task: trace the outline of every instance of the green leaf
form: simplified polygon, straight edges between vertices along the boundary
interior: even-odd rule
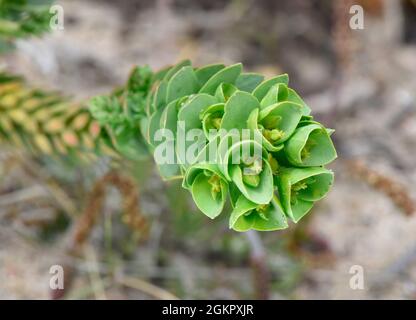
[[[171,67],[166,73],[163,79],[164,81],[168,82],[173,76],[175,74],[181,69],[184,67],[189,66],[191,66],[191,61],[187,59],[186,59]]]
[[[269,106],[286,100],[288,96],[288,89],[286,85],[281,83],[278,84],[274,85],[273,85],[265,96],[261,101],[261,109],[265,109],[264,108]]]
[[[178,101],[174,101],[173,103],[169,103],[163,110],[160,120],[160,128],[167,129],[171,131],[172,133],[176,135],[177,130],[178,112]]]
[[[289,79],[289,78],[287,74],[283,74],[267,80],[266,80],[261,83],[254,89],[253,94],[260,102],[262,100],[273,85],[280,83],[285,84],[287,87]]]
[[[257,157],[267,157],[267,154],[260,143],[261,143],[261,138],[251,139],[246,139],[239,134],[233,131],[231,131],[224,135],[220,134],[216,137],[219,141],[217,149],[217,160],[218,166],[226,178],[231,182],[230,169],[233,164],[238,165],[243,164],[243,161],[248,158],[253,159]]]
[[[291,137],[290,136],[294,133],[302,115],[302,109],[300,105],[290,102],[282,102],[269,106],[259,112],[258,128],[262,128],[263,139],[263,143],[266,149],[274,152],[279,150],[284,146],[280,145]]]
[[[263,168],[259,176],[259,184],[255,187],[248,185],[244,182],[243,177],[244,173],[242,168],[238,165],[232,165],[230,172],[232,180],[244,196],[251,201],[258,204],[266,204],[270,202],[272,198],[274,189],[273,184],[273,177],[269,163],[263,159],[263,163],[262,164]]]
[[[202,149],[200,153],[196,156],[195,161],[194,163],[198,163],[197,164],[201,163],[216,164],[216,166],[218,166],[217,162],[218,156],[218,147],[220,140],[220,135],[216,135],[215,137],[211,138],[208,142]]]
[[[263,159],[268,157],[261,144],[253,140],[239,140],[242,138],[230,132],[226,136],[222,137],[218,146],[218,166],[226,179],[233,182],[244,195],[250,200],[259,204],[265,204],[271,201],[273,193],[273,177],[269,163]]]
[[[191,193],[197,207],[206,215],[210,218],[213,219],[221,213],[224,207],[226,200],[228,189],[228,185],[218,170],[214,165],[206,164],[201,164],[190,167],[187,171],[186,178],[187,184],[191,186]]]
[[[188,188],[192,185],[197,177],[201,172],[205,172],[208,171],[212,174],[214,174],[218,175],[221,179],[225,180],[225,178],[221,172],[216,164],[206,163],[198,163],[193,165],[186,170],[185,179],[184,177],[185,182],[184,185]]]
[[[327,164],[335,160],[337,156],[335,148],[329,135],[325,128],[317,124],[311,124],[297,129],[293,135],[287,142],[284,148],[285,154],[289,162],[293,165],[301,167],[322,166]]]
[[[123,130],[117,133],[119,134],[114,134],[115,139],[114,140],[114,145],[117,151],[121,153],[125,157],[131,160],[140,160],[145,158],[148,153],[147,148],[142,139],[138,130],[134,130],[131,128],[127,127]]]
[[[44,1],[11,0],[2,0],[0,3],[0,36],[1,40],[13,40],[16,38],[27,38],[27,37],[39,35],[50,30],[50,22],[52,15],[49,11],[52,1],[42,0]]]
[[[225,68],[225,64],[212,64],[197,69],[195,70],[195,74],[201,86],[203,86],[213,75],[217,73],[221,70]]]
[[[145,138],[146,142],[149,143],[147,139],[148,129],[149,121],[148,117],[143,117],[145,118],[140,119],[140,130],[141,136]]]
[[[180,166],[177,164],[158,164],[157,167],[160,175],[164,181],[168,181],[172,180],[181,179],[184,177],[181,173]]]
[[[166,102],[168,103],[179,98],[196,93],[199,89],[199,83],[191,66],[186,66],[181,69],[175,74],[172,77],[169,81],[167,87],[167,95]]]
[[[217,89],[215,95],[216,99],[217,97],[218,102],[227,102],[232,95],[237,91],[237,89],[234,85],[227,83],[222,83]]]
[[[288,95],[287,100],[301,105],[303,110],[302,109],[302,114],[307,116],[308,115],[310,114],[311,110],[311,109],[303,100],[293,89],[289,88],[288,91]]]
[[[182,100],[187,98],[185,96],[184,98],[173,101],[164,109],[159,110],[150,118],[149,125],[149,134],[151,134],[152,150],[156,164],[162,179],[165,181],[182,178],[181,168],[178,163],[176,153],[174,152],[175,148],[176,116],[176,106]],[[161,141],[156,141],[156,132],[163,133],[167,133],[169,134],[159,136],[158,139],[161,138]],[[162,113],[158,122],[163,122],[164,127],[162,127],[162,123],[157,127],[157,114]]]
[[[221,128],[226,130],[237,129],[244,129],[249,127],[247,122],[251,112],[255,109],[259,107],[259,102],[250,94],[246,92],[240,91],[236,91],[230,98],[225,105],[224,111],[224,115],[222,119]]]
[[[234,207],[235,209],[238,200],[241,195],[241,193],[237,187],[234,183],[229,183],[229,189],[230,201],[233,209]]]
[[[264,76],[256,73],[244,73],[239,75],[235,83],[235,85],[239,90],[247,92],[251,92],[264,80]]]
[[[153,147],[157,146],[158,142],[154,140],[155,136],[155,134],[160,128],[160,124],[161,116],[163,112],[163,108],[155,112],[150,116],[148,124],[147,139],[150,145],[154,146]],[[176,104],[176,101],[174,101],[173,104]]]
[[[164,129],[171,133],[173,137],[173,140],[168,142],[167,148],[174,151],[176,148],[176,141],[175,141],[177,130],[178,111],[178,107],[186,103],[189,99],[188,95],[183,97],[172,102],[164,109],[160,118],[160,125],[159,129]],[[177,154],[173,151],[173,163],[161,164],[157,162],[155,154],[154,156],[158,166],[161,175],[164,180],[170,180],[175,179],[183,177],[182,176],[179,163]],[[156,142],[156,140],[153,144],[155,148],[160,145],[161,142]]]
[[[247,231],[251,229],[261,231],[272,231],[286,229],[288,225],[280,203],[276,196],[272,200],[267,206],[262,205],[260,206],[250,201],[243,196],[240,196],[231,214],[229,222],[230,229],[241,232]]]
[[[254,223],[252,219],[245,219],[244,215],[250,216],[253,210],[259,205],[250,201],[242,195],[240,195],[232,212],[230,216],[229,223],[229,228],[238,231],[247,231],[251,229]]]
[[[178,120],[183,122],[183,126],[181,129],[181,133],[185,138],[189,130],[196,129],[202,129],[202,123],[200,119],[201,112],[202,114],[206,108],[214,104],[216,101],[215,97],[211,96],[207,94],[198,94],[187,101],[179,111],[178,116]],[[178,159],[186,166],[190,163],[189,160],[191,159],[186,159],[187,151],[190,146],[196,142],[194,141],[188,141],[186,140],[179,143],[184,142],[184,146],[180,145],[177,150]],[[205,139],[205,135],[203,135],[204,141]],[[200,134],[203,134],[202,130]],[[198,140],[202,138],[201,136]]]
[[[221,83],[227,83],[234,84],[236,80],[240,74],[242,70],[242,64],[238,63],[227,67],[221,70],[212,76],[202,87],[199,92],[202,93],[206,93],[212,95],[214,95],[217,88]]]
[[[150,114],[161,108],[166,105],[167,86],[168,86],[167,82],[166,81],[162,81],[157,88],[155,94],[153,95],[152,110],[149,111],[149,115]]]
[[[315,167],[311,168],[285,168],[281,170],[277,179],[277,183],[281,202],[286,214],[295,222],[298,222],[312,207],[314,202],[323,198],[329,191],[333,183],[333,172],[321,167]]]
[[[217,103],[216,98],[207,94],[197,94],[197,95],[188,100],[180,109],[178,115],[178,121],[184,121],[185,127],[187,131],[194,128],[202,128],[202,123],[200,119],[200,115],[209,107]]]
[[[205,135],[207,139],[211,139],[214,135],[213,132],[219,129],[221,125],[222,119],[224,114],[224,110],[225,104],[223,103],[219,103],[211,106],[207,108],[201,116],[202,118],[202,125],[204,132]]]
[[[331,136],[335,131],[335,129],[330,128],[326,128],[326,130],[329,136]]]

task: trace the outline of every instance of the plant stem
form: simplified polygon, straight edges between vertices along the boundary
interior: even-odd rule
[[[270,295],[269,288],[269,281],[270,273],[267,265],[267,261],[266,252],[260,237],[257,232],[253,230],[248,230],[245,234],[250,245],[251,251],[250,259],[251,261],[253,276],[253,285],[255,289],[255,298],[261,300],[265,300],[269,299]]]

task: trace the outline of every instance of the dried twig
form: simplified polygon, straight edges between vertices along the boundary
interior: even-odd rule
[[[132,288],[138,290],[147,294],[157,299],[166,300],[178,300],[179,298],[164,289],[163,289],[143,280],[136,278],[125,276],[116,279],[118,283],[124,286]]]
[[[406,187],[392,178],[384,175],[370,168],[363,162],[359,160],[347,160],[347,165],[351,172],[357,177],[365,181],[371,186],[377,190],[383,193],[391,199],[405,214],[410,216],[416,212],[416,205],[414,201],[409,194]]]
[[[44,189],[37,185],[34,186],[28,187],[24,189],[18,190],[4,194],[5,195],[0,195],[0,207],[5,207],[17,204],[23,202],[46,197],[49,194],[45,193]]]
[[[139,209],[138,192],[136,185],[130,178],[124,177],[113,171],[111,171],[99,180],[95,184],[90,194],[85,208],[81,216],[76,223],[74,227],[72,236],[71,236],[67,251],[69,255],[78,255],[82,253],[82,249],[92,230],[98,217],[103,211],[103,207],[106,194],[106,188],[111,185],[118,189],[123,198],[123,207],[124,211],[123,221],[135,231],[140,232],[144,235],[147,235],[148,227],[146,222]],[[67,263],[64,269],[67,269],[70,277],[66,277],[66,282],[65,289],[68,291],[74,271]],[[57,295],[52,291],[52,298],[61,298],[65,293]]]
[[[94,250],[91,246],[86,246],[84,252],[85,257],[88,261],[88,272],[91,285],[92,289],[93,289],[94,295],[97,300],[106,300],[105,287],[102,280],[100,276],[100,272],[96,254]]]
[[[120,175],[115,172],[110,172],[97,182],[94,186],[90,194],[89,199],[81,217],[75,227],[71,245],[73,251],[77,251],[84,244],[92,229],[98,217],[101,213],[106,193],[105,193],[107,186],[115,186],[123,197],[123,222],[130,226],[133,230],[141,232],[147,232],[147,225],[144,218],[141,214],[138,205],[138,191],[135,183],[128,178]]]

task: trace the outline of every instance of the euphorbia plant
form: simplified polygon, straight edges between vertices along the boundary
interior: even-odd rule
[[[163,180],[182,179],[184,188],[189,190],[196,205],[204,214],[213,219],[222,213],[228,198],[232,207],[229,219],[229,227],[237,231],[246,231],[252,229],[266,231],[288,228],[287,219],[297,222],[311,209],[315,202],[325,197],[333,182],[333,172],[323,167],[336,158],[336,152],[330,137],[333,131],[324,127],[310,115],[311,109],[289,85],[288,75],[284,74],[268,79],[257,73],[243,73],[241,63],[227,66],[216,64],[195,68],[188,60],[154,73],[148,68],[135,68],[126,87],[107,97],[98,97],[92,100],[91,111],[98,121],[108,129],[107,141],[125,157],[138,158],[145,150],[153,155]]]

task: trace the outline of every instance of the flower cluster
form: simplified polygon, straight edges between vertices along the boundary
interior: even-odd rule
[[[146,100],[142,109],[137,111],[137,125],[158,166],[161,176],[166,180],[178,178],[183,179],[183,187],[189,190],[197,207],[210,218],[215,218],[225,209],[228,198],[232,208],[229,222],[230,228],[240,232],[252,229],[266,231],[283,229],[288,226],[287,219],[297,222],[313,207],[314,203],[325,196],[333,183],[333,172],[323,167],[336,158],[336,152],[330,137],[333,131],[314,120],[307,105],[288,84],[288,75],[284,74],[266,80],[262,75],[254,73],[243,73],[241,64],[228,65],[216,64],[195,68],[187,60],[152,75]]]

